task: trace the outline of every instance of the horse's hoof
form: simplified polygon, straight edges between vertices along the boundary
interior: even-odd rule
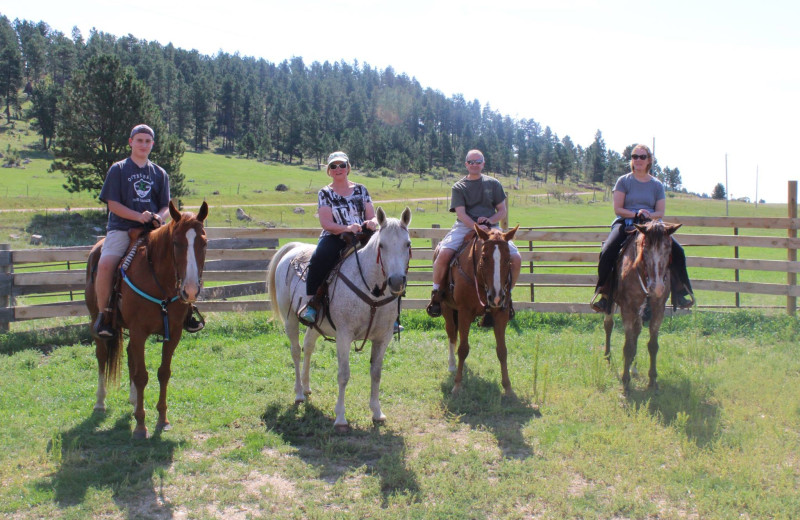
[[[343,434],[350,433],[351,429],[351,427],[347,424],[337,424],[339,425],[334,425],[334,430],[336,433]]]
[[[381,426],[385,424],[387,419],[385,415],[381,415],[381,417],[377,418],[373,418],[372,423],[373,421],[373,425],[377,426]]]
[[[149,436],[146,426],[142,428],[138,428],[134,430],[133,435],[133,439],[138,440],[144,440],[148,438]]]
[[[96,404],[93,408],[93,411],[99,413],[104,413],[106,412],[106,408],[105,405]]]
[[[305,399],[296,398],[295,401],[295,405],[303,404],[305,401]]]
[[[171,423],[170,425],[169,421],[165,421],[164,423],[160,423],[160,422],[156,424],[156,430],[157,432],[166,431],[170,431],[172,428]]]
[[[454,386],[451,393],[453,394],[451,395],[456,395],[460,394],[461,390],[461,386],[459,385],[455,385],[457,386]]]

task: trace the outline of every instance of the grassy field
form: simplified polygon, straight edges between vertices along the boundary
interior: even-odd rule
[[[646,391],[647,376],[634,380],[630,397],[621,396],[621,333],[615,333],[612,363],[602,360],[602,328],[597,317],[519,314],[509,331],[509,368],[517,398],[503,398],[491,334],[475,327],[463,394],[452,397],[452,375],[447,371],[446,338],[440,323],[414,311],[406,319],[407,332],[387,350],[382,383],[382,403],[389,422],[381,428],[371,426],[369,407],[368,353],[354,353],[346,403],[352,434],[333,434],[337,358],[333,345],[321,342],[312,362],[313,397],[306,405],[293,405],[293,374],[287,340],[263,314],[214,316],[204,333],[183,339],[175,358],[168,402],[173,430],[140,442],[130,440],[133,423],[125,385],[109,392],[107,414],[92,413],[96,380],[95,361],[84,331],[69,330],[46,338],[30,332],[7,335],[0,339],[1,407],[5,413],[0,428],[0,516],[13,519],[64,518],[466,518],[699,518],[797,518],[800,513],[800,408],[792,390],[800,384],[800,363],[797,357],[798,321],[785,317],[768,318],[754,313],[717,314],[701,313],[667,320],[662,330],[658,392]],[[149,384],[146,395],[149,428],[154,429],[159,344],[148,345]],[[640,372],[646,372],[647,356],[643,338],[639,358]]]

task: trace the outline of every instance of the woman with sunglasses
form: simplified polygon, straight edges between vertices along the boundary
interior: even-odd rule
[[[630,163],[631,173],[619,177],[613,191],[613,206],[617,217],[612,224],[611,231],[602,248],[598,268],[598,280],[592,304],[593,311],[606,313],[610,308],[609,296],[614,278],[612,274],[622,245],[627,235],[626,228],[641,221],[660,219],[664,216],[666,203],[664,185],[650,174],[653,162],[651,150],[646,145],[638,144],[633,149]],[[672,304],[677,307],[688,308],[695,303],[686,267],[685,253],[679,243],[673,237],[672,258],[670,266],[671,274]]]
[[[320,302],[316,297],[318,290],[331,270],[339,260],[341,252],[347,245],[340,235],[345,232],[359,233],[363,230],[374,231],[378,225],[371,198],[365,186],[349,181],[350,165],[348,157],[343,151],[337,151],[329,155],[327,163],[327,173],[332,179],[331,183],[318,191],[318,215],[322,229],[318,244],[310,260],[307,276],[307,296],[306,305],[299,310],[298,317],[303,323],[310,326],[316,322]]]

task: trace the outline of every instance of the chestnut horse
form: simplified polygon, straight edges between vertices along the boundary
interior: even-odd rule
[[[513,395],[507,368],[507,352],[505,338],[506,325],[510,319],[512,267],[508,242],[512,239],[519,226],[505,233],[498,229],[490,229],[488,234],[475,225],[476,236],[471,240],[468,235],[463,246],[451,264],[449,273],[450,287],[443,301],[443,312],[449,343],[449,369],[456,372],[453,393],[458,393],[461,389],[464,364],[470,349],[468,339],[470,327],[476,316],[488,313],[492,314],[497,356],[501,366],[502,384],[506,395]],[[458,364],[456,369],[454,351],[458,339]]]
[[[650,363],[648,388],[657,389],[657,380],[656,360],[659,347],[658,340],[659,329],[664,317],[665,304],[670,292],[670,264],[672,245],[671,235],[682,225],[651,221],[644,224],[635,224],[635,236],[628,240],[621,253],[617,265],[617,284],[613,297],[613,301],[604,317],[604,326],[606,335],[605,352],[606,359],[610,359],[610,339],[614,324],[613,314],[615,305],[619,307],[625,331],[623,385],[625,394],[628,395],[630,388],[630,368],[637,351],[637,341],[642,328],[642,315],[648,303],[652,313],[649,323],[650,338],[648,344]]]
[[[170,202],[169,209],[172,221],[151,232],[138,247],[125,272],[128,281],[119,283],[114,295],[117,300],[117,311],[113,321],[116,334],[112,340],[95,339],[98,365],[98,385],[95,411],[105,411],[106,384],[118,382],[122,341],[122,329],[129,329],[129,340],[127,349],[130,386],[130,401],[134,408],[136,423],[133,438],[146,438],[148,434],[145,424],[144,389],[148,382],[144,347],[148,337],[155,334],[164,337],[161,365],[158,370],[160,389],[156,431],[168,430],[166,395],[172,356],[182,334],[184,322],[202,287],[202,276],[207,244],[203,222],[208,214],[208,206],[204,201],[198,214],[182,213]],[[87,263],[85,301],[91,315],[90,324],[94,322],[99,311],[95,293],[94,279],[102,245],[102,240],[92,248]]]

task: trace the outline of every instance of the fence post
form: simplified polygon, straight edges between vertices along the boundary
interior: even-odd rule
[[[797,207],[797,180],[788,182],[788,217],[791,219],[796,219],[798,214]],[[796,303],[797,298],[793,296],[787,296],[787,314],[791,316],[796,316]],[[787,273],[787,283],[790,288],[797,286],[797,273]],[[787,250],[789,262],[797,262],[797,250],[790,247]],[[790,225],[788,232],[788,238],[797,238],[797,230],[794,226]]]
[[[0,332],[8,332],[11,319],[11,317],[7,314],[12,306],[12,286],[10,276],[13,270],[12,266],[10,250],[10,244],[0,244],[0,255],[5,258],[0,258],[0,272],[3,279],[0,283]]]
[[[736,291],[735,296],[735,307],[738,308],[740,307],[740,293]],[[737,282],[737,287],[740,280],[740,273],[738,267],[734,272],[735,278],[735,282]],[[739,258],[739,247],[735,245],[734,250],[734,258],[737,259]],[[739,236],[739,229],[736,227],[734,227],[733,232],[734,236]]]

